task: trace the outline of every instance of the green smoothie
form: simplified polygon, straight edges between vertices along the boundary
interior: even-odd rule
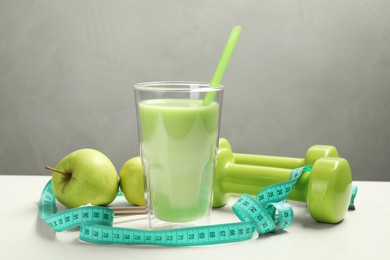
[[[140,101],[139,108],[141,133],[142,137],[141,151],[146,164],[150,201],[154,215],[159,219],[168,222],[188,222],[203,218],[207,215],[210,207],[214,177],[214,168],[216,148],[218,133],[218,120],[219,106],[215,102],[209,105],[203,105],[201,100],[163,99]]]

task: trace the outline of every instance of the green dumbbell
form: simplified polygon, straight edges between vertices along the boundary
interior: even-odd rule
[[[313,165],[318,158],[327,157],[339,157],[338,151],[334,146],[326,145],[314,145],[307,150],[305,158],[297,158],[276,156],[260,155],[255,155],[238,153],[234,153],[233,155],[235,163],[240,164],[244,164],[264,166],[284,168],[289,169],[293,169],[301,167],[307,165]],[[228,149],[232,152],[231,146],[228,140],[224,138],[219,138],[219,149]]]
[[[351,196],[352,182],[352,178],[350,168],[348,163],[345,159],[336,157],[324,157],[319,159],[313,164],[311,172],[305,172],[298,180],[288,197],[288,199],[297,201],[306,202],[311,216],[317,221],[328,223],[338,223],[343,219],[347,211]],[[255,195],[262,189],[271,185],[288,181],[290,177],[291,170],[282,168],[239,164],[235,164],[232,152],[228,149],[221,148],[218,153],[217,165],[215,175],[213,207],[219,207],[225,205],[228,201],[231,194],[239,194],[246,193],[251,195]]]

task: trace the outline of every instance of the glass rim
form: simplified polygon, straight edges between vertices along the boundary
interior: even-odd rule
[[[206,82],[190,81],[156,81],[154,82],[144,82],[138,83],[134,85],[135,90],[150,91],[154,91],[167,92],[171,91],[178,92],[215,92],[223,90],[223,84],[216,87],[210,87],[210,83]]]

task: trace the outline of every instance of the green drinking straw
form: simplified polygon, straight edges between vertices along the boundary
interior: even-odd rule
[[[231,56],[237,41],[241,32],[241,26],[235,26],[233,28],[225,47],[225,48],[221,57],[219,61],[219,63],[215,71],[212,79],[210,83],[210,87],[214,88],[218,87],[224,74],[226,68]],[[207,105],[211,103],[213,101],[215,93],[213,92],[207,92],[203,100],[203,105]]]

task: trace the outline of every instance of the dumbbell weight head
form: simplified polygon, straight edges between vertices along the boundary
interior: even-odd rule
[[[230,149],[222,148],[224,147],[219,147],[215,173],[214,183],[212,207],[222,207],[228,202],[230,198],[230,194],[224,190],[223,184],[224,182],[225,176],[226,170],[225,172],[225,167],[231,162],[233,162],[233,154],[232,154]]]
[[[314,145],[310,147],[306,153],[305,158],[305,165],[314,165],[315,162],[319,159],[323,157],[339,157],[339,154],[337,150],[334,146],[328,145]]]
[[[227,139],[223,138],[219,138],[219,149],[227,149],[231,151],[232,151],[232,149],[230,143]]]
[[[346,159],[327,157],[316,161],[313,166],[308,182],[307,189],[307,203],[310,214],[316,221],[328,223],[337,223],[344,219],[344,217],[347,211],[351,195],[352,185],[352,177],[350,167]]]

